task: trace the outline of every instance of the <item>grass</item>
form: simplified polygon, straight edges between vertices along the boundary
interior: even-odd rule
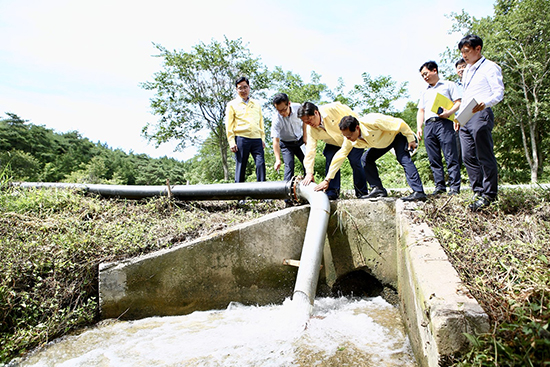
[[[163,198],[136,201],[103,199],[69,190],[23,190],[5,186],[0,189],[0,327],[0,364],[5,363],[44,343],[98,321],[97,286],[98,263],[136,256],[201,236],[282,208],[282,202],[253,202],[243,207],[231,202],[176,203]],[[548,328],[550,317],[550,190],[502,190],[499,201],[482,212],[473,214],[467,209],[469,193],[463,193],[459,197],[430,199],[423,208],[424,218],[432,227],[462,279],[490,317],[493,328],[487,335],[469,335],[473,348],[469,353],[454,358],[449,365],[462,366],[548,366],[550,359],[550,334]]]
[[[454,366],[550,366],[550,334],[549,330],[550,310],[550,190],[536,189],[532,190],[502,190],[498,201],[482,212],[473,214],[467,208],[468,200],[465,193],[459,198],[441,198],[429,201],[425,207],[425,220],[431,225],[462,280],[490,317],[492,332],[486,335],[468,336],[474,347],[467,355],[455,357]]]
[[[123,200],[109,200],[83,195],[73,190],[22,190],[12,187],[5,187],[0,190],[0,279],[0,364],[4,363],[73,330],[95,323],[98,317],[98,290],[97,279],[99,263],[132,257],[166,247],[178,242],[189,240],[238,223],[254,219],[267,213],[281,209],[283,203],[252,203],[243,207],[230,202],[173,203],[164,198],[137,201]]]

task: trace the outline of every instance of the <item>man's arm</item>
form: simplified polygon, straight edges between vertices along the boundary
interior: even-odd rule
[[[478,112],[488,107],[491,107],[497,104],[503,99],[504,95],[504,87],[502,74],[501,69],[497,64],[493,64],[490,68],[486,73],[486,78],[491,90],[491,94],[490,98],[486,101],[482,101],[478,103],[478,105],[474,107],[473,112]]]
[[[333,158],[325,179],[313,189],[316,191],[326,190],[328,187],[330,181],[334,178],[336,174],[339,170],[345,159],[349,154],[353,147],[353,144],[346,138],[342,146],[336,153]]]
[[[277,171],[279,170],[281,165],[280,154],[280,138],[273,138],[273,148],[275,159],[274,169]]]
[[[229,145],[232,152],[237,152],[237,146],[235,140],[235,135],[234,131],[236,126],[235,112],[233,108],[229,105],[226,108],[226,131],[228,142]]]
[[[314,182],[314,167],[316,151],[317,141],[312,135],[310,127],[306,125],[307,127],[307,136],[306,153],[303,164],[306,171],[306,174],[301,183],[307,186],[310,182]]]
[[[416,135],[419,141],[422,139],[423,133],[423,127],[425,112],[423,108],[419,108],[417,114],[417,133]]]
[[[263,114],[260,106],[260,118],[259,127],[261,131],[261,136],[263,148],[265,149],[265,136],[264,123]]]

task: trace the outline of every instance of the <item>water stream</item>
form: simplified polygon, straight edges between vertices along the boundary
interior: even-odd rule
[[[287,300],[283,305],[263,306],[249,306],[233,303],[225,310],[197,312],[184,316],[164,317],[155,317],[134,321],[117,321],[107,322],[74,336],[65,337],[28,357],[21,366],[203,366],[271,366],[275,367],[298,366],[387,366],[412,367],[416,365],[398,310],[380,297],[368,299],[342,298],[316,298],[312,318],[305,322],[296,318],[291,301]]]

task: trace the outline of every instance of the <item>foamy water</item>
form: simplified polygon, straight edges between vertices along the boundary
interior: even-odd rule
[[[21,366],[235,366],[400,366],[415,366],[408,339],[404,331],[398,310],[378,296],[373,299],[320,298],[315,300],[312,318],[305,325],[296,319],[291,300],[281,305],[255,307],[233,303],[225,310],[198,312],[183,316],[150,318],[129,322],[117,321],[85,331],[77,336],[66,337],[29,357]]]

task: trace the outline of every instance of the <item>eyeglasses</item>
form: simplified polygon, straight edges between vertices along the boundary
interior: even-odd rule
[[[246,85],[244,86],[238,86],[236,89],[239,91],[244,91],[250,88],[248,87],[250,86]]]

